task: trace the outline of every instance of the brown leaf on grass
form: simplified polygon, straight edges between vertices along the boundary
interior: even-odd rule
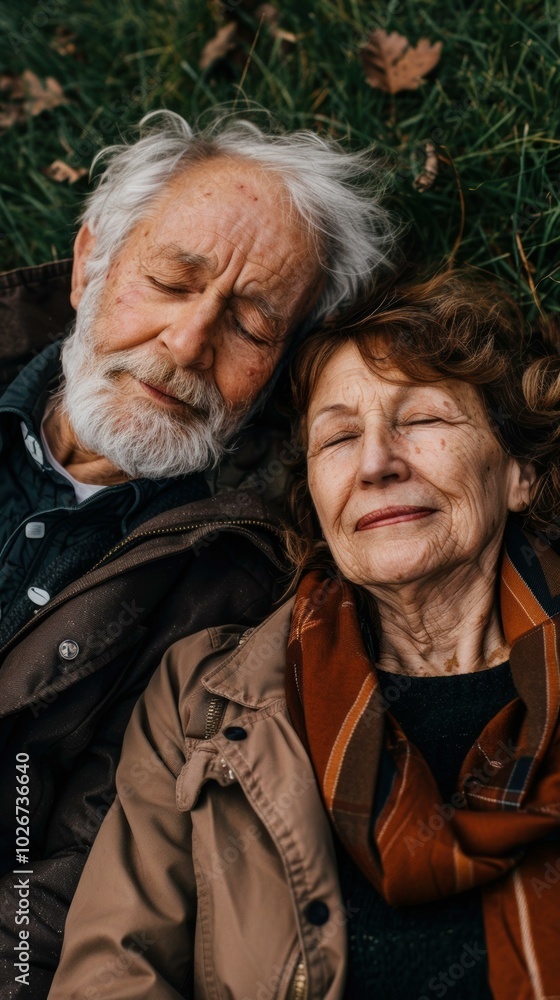
[[[55,32],[55,36],[51,43],[51,47],[62,56],[72,55],[76,55],[77,49],[75,43],[76,33],[64,25],[58,25]]]
[[[421,39],[414,48],[405,37],[395,32],[389,34],[383,29],[376,29],[370,35],[361,52],[361,58],[367,82],[373,87],[392,94],[405,90],[415,90],[424,82],[424,78],[439,62],[442,49],[442,42],[431,44],[428,39]]]
[[[425,159],[423,171],[413,180],[413,187],[422,192],[426,191],[432,187],[437,177],[439,169],[439,161],[434,143],[430,139],[424,145]]]
[[[47,77],[44,85],[32,70],[25,70],[21,77],[22,83],[26,93],[25,106],[26,113],[32,116],[36,116],[46,110],[51,110],[59,105],[68,103],[61,86],[53,77]]]
[[[0,133],[4,132],[17,122],[21,118],[19,110],[14,106],[10,107],[0,106]]]
[[[83,167],[78,168],[74,168],[65,162],[60,160],[56,160],[48,166],[41,169],[43,173],[52,180],[58,183],[68,182],[69,184],[73,184],[82,177],[87,174],[87,169]]]
[[[225,57],[238,48],[239,43],[238,28],[237,22],[231,21],[219,28],[215,36],[207,42],[202,51],[199,61],[199,67],[203,70],[207,68],[215,62]]]
[[[47,77],[44,85],[31,70],[27,70],[20,76],[7,73],[0,75],[0,131],[4,131],[15,124],[24,121],[27,117],[37,115],[46,110],[51,110],[57,106],[68,102],[59,83],[53,77]]]
[[[270,3],[263,3],[255,10],[255,18],[267,27],[271,35],[278,40],[290,44],[296,44],[298,36],[293,33],[280,28],[278,24],[279,18],[279,10]]]
[[[22,83],[21,78],[12,73],[4,73],[0,75],[0,96],[5,96],[11,100],[16,100],[25,99],[26,93]]]
[[[237,8],[241,0],[232,1],[231,5],[221,9],[223,14],[227,18],[226,23],[219,28],[213,38],[204,46],[199,61],[199,66],[203,71],[214,63],[229,57],[243,65],[246,58],[244,43],[251,47],[255,37],[255,29],[239,19]],[[258,28],[264,26],[274,38],[281,41],[283,51],[298,40],[296,35],[279,27],[279,10],[270,3],[262,3],[255,8],[254,0],[250,4],[245,0],[243,5],[245,14],[249,10]]]
[[[279,18],[279,10],[270,3],[265,2],[261,4],[256,8],[255,17],[260,20],[269,27],[273,28],[277,26]]]

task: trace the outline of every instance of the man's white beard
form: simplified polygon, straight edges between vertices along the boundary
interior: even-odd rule
[[[81,300],[74,331],[64,343],[61,356],[64,378],[60,399],[75,435],[83,448],[107,459],[130,478],[166,478],[203,470],[216,464],[226,449],[227,442],[243,422],[249,405],[235,408],[224,401],[215,384],[196,371],[177,368],[172,361],[155,355],[153,346],[142,346],[103,355],[96,348],[93,330],[99,298],[99,282],[92,281]],[[184,412],[173,412],[156,401],[127,392],[131,381],[118,375],[126,371],[141,381],[161,386],[188,405]]]

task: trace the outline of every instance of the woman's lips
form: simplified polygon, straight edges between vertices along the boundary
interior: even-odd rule
[[[419,519],[433,513],[435,509],[422,507],[408,506],[403,507],[391,507],[375,510],[363,516],[357,523],[356,530],[359,531],[373,528],[378,526]]]

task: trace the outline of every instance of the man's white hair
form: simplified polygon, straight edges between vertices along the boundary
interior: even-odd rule
[[[86,276],[99,290],[109,265],[136,224],[149,213],[151,202],[170,180],[194,165],[220,157],[247,159],[276,174],[283,183],[289,202],[303,221],[326,278],[324,290],[304,324],[306,328],[341,306],[351,305],[375,280],[378,270],[387,267],[396,234],[389,214],[378,201],[386,179],[370,149],[350,153],[335,141],[305,130],[286,134],[266,133],[250,122],[222,114],[204,128],[194,130],[178,113],[157,110],[145,116],[139,124],[148,133],[133,144],[111,146],[97,153],[94,164],[103,159],[107,164],[95,191],[88,197],[82,217],[97,241],[87,263]]]

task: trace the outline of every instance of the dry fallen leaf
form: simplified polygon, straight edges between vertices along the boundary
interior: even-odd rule
[[[429,139],[424,145],[425,159],[423,171],[414,179],[413,187],[422,192],[431,188],[438,174],[439,164],[437,153],[434,143]]]
[[[27,117],[37,115],[46,110],[50,110],[61,104],[69,103],[64,95],[61,85],[52,77],[47,77],[44,85],[32,71],[27,70],[20,76],[7,73],[0,75],[0,131],[4,131],[15,124],[24,121]]]
[[[371,33],[361,52],[362,63],[367,81],[371,86],[392,94],[405,90],[415,90],[424,82],[423,77],[437,65],[441,56],[442,42],[431,44],[428,39],[421,39],[414,48],[405,37],[395,32],[389,34],[383,29],[377,29]]]
[[[219,29],[214,37],[207,42],[202,51],[199,61],[199,67],[203,70],[207,68],[213,63],[225,57],[231,52],[237,48],[239,40],[238,37],[238,26],[236,21],[230,21]]]
[[[75,44],[76,34],[67,27],[63,25],[58,25],[55,32],[55,36],[51,43],[51,47],[55,49],[61,56],[72,55],[76,55],[77,49]]]
[[[43,173],[52,180],[58,183],[69,182],[67,183],[72,184],[88,173],[85,167],[74,168],[65,162],[60,160],[56,160],[48,166],[41,169]]]
[[[261,21],[272,29],[277,26],[279,18],[279,10],[270,3],[265,2],[258,6],[255,12],[255,16],[257,20]]]
[[[238,18],[237,3],[221,10],[228,19],[224,25],[218,29],[215,36],[204,46],[199,61],[199,66],[203,71],[215,62],[229,57],[243,65],[246,59],[246,53],[243,46],[244,41],[250,47],[254,41],[256,31]],[[297,36],[293,33],[278,27],[279,10],[270,3],[262,3],[255,8],[255,0],[245,0],[244,5],[245,14],[249,10],[258,28],[264,26],[274,38],[281,42],[283,50],[297,42]]]
[[[25,70],[21,77],[21,80],[26,92],[25,109],[29,115],[34,116],[46,110],[51,110],[59,105],[68,103],[61,86],[53,77],[46,77],[44,86],[37,75],[30,70]]]
[[[21,82],[21,78],[11,73],[4,73],[0,75],[0,92],[5,92],[7,97],[11,100],[17,100],[25,98],[25,90]]]
[[[291,32],[284,30],[278,26],[279,14],[278,9],[269,3],[263,3],[255,10],[255,18],[267,27],[271,35],[277,40],[291,44],[296,44],[298,36]]]
[[[9,108],[0,107],[0,133],[4,132],[17,122],[20,118],[19,110],[15,107],[7,107]]]

